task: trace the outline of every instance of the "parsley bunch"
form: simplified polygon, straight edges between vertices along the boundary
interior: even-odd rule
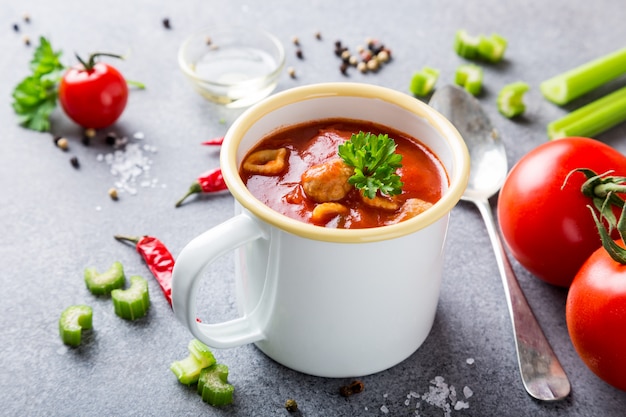
[[[60,61],[61,51],[55,52],[47,39],[40,37],[40,44],[35,51],[33,58],[30,64],[31,74],[22,80],[15,88],[12,94],[13,100],[12,106],[19,119],[20,124],[30,129],[40,131],[50,131],[50,124],[49,117],[56,106],[58,94],[58,83],[62,75],[64,67]]]
[[[396,172],[401,166],[402,155],[395,153],[397,145],[387,134],[379,134],[365,133],[361,131],[357,134],[352,134],[350,140],[338,146],[338,154],[346,164],[353,167],[355,173],[349,178],[349,182],[371,199],[375,197],[378,191],[389,196],[400,194],[403,184]]]

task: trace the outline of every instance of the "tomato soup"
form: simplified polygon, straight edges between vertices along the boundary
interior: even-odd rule
[[[447,174],[442,164],[434,154],[418,140],[390,128],[369,122],[340,119],[331,119],[311,122],[282,129],[265,137],[245,156],[239,171],[243,181],[254,196],[272,209],[291,218],[320,226],[336,228],[369,228],[394,224],[418,215],[440,199],[448,184]],[[401,167],[395,172],[404,184],[400,194],[389,196],[379,193],[373,198],[369,198],[347,181],[354,172],[338,155],[338,147],[360,131],[375,134],[386,134],[396,142],[396,153],[402,155]]]

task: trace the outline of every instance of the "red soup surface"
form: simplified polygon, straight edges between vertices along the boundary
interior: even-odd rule
[[[287,216],[307,223],[334,228],[368,228],[394,224],[412,217],[427,209],[440,199],[448,184],[447,174],[441,162],[427,147],[417,140],[390,128],[369,122],[341,119],[332,119],[291,126],[273,133],[264,138],[246,156],[240,168],[240,176],[252,194],[262,202],[274,210]],[[404,185],[400,194],[391,197],[379,194],[373,199],[369,199],[347,181],[353,172],[338,156],[338,146],[360,131],[376,134],[388,134],[397,144],[396,152],[402,155],[402,167],[396,171]]]

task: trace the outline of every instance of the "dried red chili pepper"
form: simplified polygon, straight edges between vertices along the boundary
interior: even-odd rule
[[[197,180],[193,182],[188,191],[174,206],[179,207],[187,197],[193,194],[200,193],[213,193],[226,190],[228,189],[224,181],[221,169],[219,167],[206,172],[197,178]]]
[[[203,145],[212,146],[221,146],[224,140],[224,137],[217,137],[202,142],[201,144]]]
[[[166,299],[171,307],[171,289],[172,273],[175,261],[174,258],[164,244],[156,238],[150,236],[134,237],[115,235],[115,239],[122,241],[134,242],[137,252],[141,254],[148,267],[160,286]]]

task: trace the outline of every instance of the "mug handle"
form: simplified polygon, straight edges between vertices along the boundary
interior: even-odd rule
[[[198,236],[186,245],[176,259],[172,277],[172,307],[176,316],[191,332],[200,341],[214,348],[228,348],[250,343],[263,339],[264,335],[261,329],[254,323],[259,321],[253,320],[253,316],[258,313],[261,302],[250,314],[225,322],[213,324],[198,323],[196,309],[196,295],[201,274],[205,267],[221,256],[245,244],[261,238],[267,239],[267,233],[259,223],[246,214],[242,213],[220,224]]]

